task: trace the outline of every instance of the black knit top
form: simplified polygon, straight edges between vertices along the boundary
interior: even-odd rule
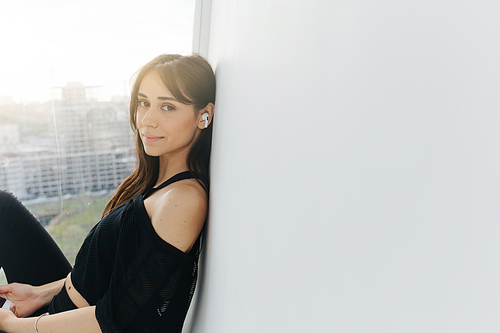
[[[155,191],[179,180],[193,178],[190,172],[184,172],[174,176],[158,187],[150,189],[118,207],[102,219],[90,232],[86,238],[77,256],[71,276],[72,282],[77,291],[85,298],[90,305],[96,305],[96,317],[102,332],[181,332],[184,320],[195,288],[199,250],[199,236],[190,253],[185,253],[163,240],[155,231],[145,208],[143,200]]]

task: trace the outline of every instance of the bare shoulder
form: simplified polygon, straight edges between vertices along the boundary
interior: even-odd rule
[[[195,181],[181,181],[173,184],[160,193],[151,204],[147,208],[156,233],[164,240],[184,252],[188,252],[195,242],[202,228],[207,216],[207,194],[203,188]]]
[[[187,204],[191,202],[195,202],[202,203],[206,205],[207,199],[207,194],[200,184],[196,180],[190,179],[186,180],[172,184],[164,194],[163,199],[166,201],[177,200],[185,202]]]

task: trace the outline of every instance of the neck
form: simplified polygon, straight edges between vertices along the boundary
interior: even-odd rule
[[[164,156],[160,156],[159,161],[159,172],[157,181],[156,186],[162,183],[176,174],[189,170],[187,165],[185,156],[180,156],[171,158]]]

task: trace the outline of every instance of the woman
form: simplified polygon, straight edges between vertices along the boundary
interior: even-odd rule
[[[13,197],[5,192],[0,192],[0,261],[10,283],[0,287],[0,295],[12,301],[11,311],[0,309],[0,331],[12,332],[180,332],[194,289],[201,231],[207,216],[208,171],[215,98],[215,78],[210,66],[201,56],[162,55],[149,62],[138,72],[131,96],[130,121],[137,138],[138,167],[120,186],[105,208],[103,218],[89,233],[78,254],[73,269],[50,237],[29,212]]]

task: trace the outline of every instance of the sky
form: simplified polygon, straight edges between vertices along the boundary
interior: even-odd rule
[[[15,102],[43,102],[51,99],[53,95],[51,87],[65,86],[67,82],[78,81],[90,86],[102,86],[103,96],[123,95],[128,93],[130,78],[140,67],[156,56],[163,53],[191,54],[195,0],[145,0],[139,1],[93,0],[78,1],[46,0],[17,0],[1,2],[0,8],[0,98],[12,97]]]

